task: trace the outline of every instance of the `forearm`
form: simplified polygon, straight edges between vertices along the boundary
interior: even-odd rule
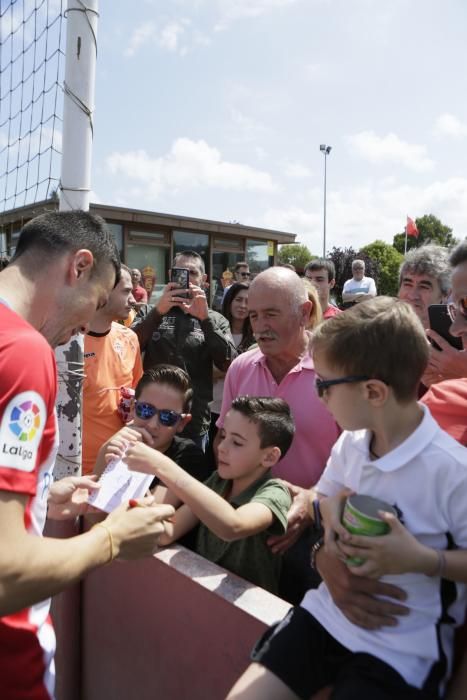
[[[162,320],[162,316],[155,306],[147,315],[145,318],[134,323],[131,327],[138,337],[141,351],[144,351],[153,333],[159,326]]]
[[[206,344],[208,348],[214,364],[221,372],[226,372],[231,363],[236,357],[238,353],[230,333],[227,329],[222,329],[222,327],[217,327],[209,317],[200,323],[204,334]]]
[[[160,454],[157,457],[157,475],[168,488],[172,492],[186,504],[196,516],[200,520],[219,537],[227,541],[238,539],[245,536],[242,526],[242,520],[238,517],[237,512],[230,504],[208,487],[190,475],[164,455]]]
[[[467,550],[460,550],[438,551],[434,549],[421,545],[419,556],[414,559],[414,571],[430,576],[440,575],[445,579],[458,582],[467,583]]]
[[[15,541],[14,545],[3,551],[0,557],[0,616],[10,614],[52,596],[78,580],[89,571],[109,561],[111,556],[109,536],[103,527],[97,527],[87,533],[65,540],[36,537],[25,533]]]

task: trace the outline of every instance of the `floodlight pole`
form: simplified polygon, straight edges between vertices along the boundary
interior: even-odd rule
[[[320,144],[320,150],[324,155],[324,202],[323,225],[323,258],[327,257],[326,256],[326,211],[327,195],[326,191],[327,183],[327,158],[332,148],[331,146],[324,144]]]

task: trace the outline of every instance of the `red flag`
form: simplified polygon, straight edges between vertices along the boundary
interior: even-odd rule
[[[407,221],[406,230],[407,236],[419,237],[419,232],[414,220],[407,216]]]

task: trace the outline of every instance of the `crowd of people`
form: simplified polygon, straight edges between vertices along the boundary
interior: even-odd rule
[[[305,266],[303,278],[286,266],[273,266],[252,277],[247,262],[238,262],[218,313],[209,307],[204,262],[198,253],[187,250],[176,254],[171,267],[187,269],[188,287],[168,281],[155,305],[148,304],[139,271],[123,265],[103,219],[82,212],[50,213],[39,216],[24,226],[14,255],[0,274],[0,576],[0,689],[6,698],[53,697],[53,633],[46,600],[93,569],[113,560],[142,557],[175,541],[292,603],[294,607],[253,649],[250,666],[231,691],[229,699],[310,698],[327,687],[335,698],[441,698],[452,670],[453,631],[465,618],[467,573],[467,307],[467,240],[452,251],[430,244],[409,251],[401,265],[398,299],[380,296],[361,259],[352,261],[352,278],[345,283],[340,309],[331,299],[336,272],[331,260],[314,259]],[[58,441],[55,405],[57,380],[53,348],[68,342],[75,332],[84,332],[83,441],[82,476],[53,481],[53,467]],[[63,541],[41,536],[46,518],[75,518],[89,511],[87,499],[109,460],[122,457],[130,469],[152,475],[150,491],[133,507],[126,502],[84,533]],[[342,511],[351,492],[377,497],[395,508],[394,514],[379,513],[390,532],[374,539],[349,533],[342,525]],[[460,350],[430,327],[429,307],[443,303],[451,318],[450,333],[464,342]]]

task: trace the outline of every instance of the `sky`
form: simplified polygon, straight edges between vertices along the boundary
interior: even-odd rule
[[[407,215],[416,218],[432,212],[460,238],[467,234],[467,92],[465,88],[467,61],[467,3],[463,0],[203,0],[139,0],[133,3],[100,0],[94,126],[92,200],[102,203],[271,228],[291,232],[315,254],[322,252],[324,161],[319,144],[333,146],[327,160],[327,246],[358,247],[377,239],[392,242],[394,234],[403,231]]]

